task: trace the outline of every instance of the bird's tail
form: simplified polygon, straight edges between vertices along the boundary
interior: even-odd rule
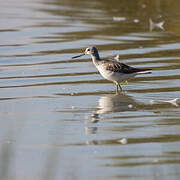
[[[141,69],[136,73],[141,74],[147,74],[152,73],[152,69]]]

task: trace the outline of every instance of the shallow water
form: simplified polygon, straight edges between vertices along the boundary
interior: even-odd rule
[[[87,179],[154,179],[166,179],[179,180],[180,176],[180,88],[180,45],[179,41],[180,29],[180,2],[169,0],[134,1],[126,0],[119,1],[95,0],[90,1],[74,0],[63,1],[57,0],[34,1],[26,0],[1,1],[0,12],[0,103],[0,176],[2,180],[18,179],[74,179],[82,180]],[[98,73],[89,56],[84,56],[78,59],[72,60],[71,57],[80,53],[89,45],[97,46],[102,57],[119,54],[122,62],[132,66],[153,69],[153,73],[139,76],[122,85],[124,91],[118,95],[115,94],[113,84],[103,79]],[[165,21],[164,30],[157,27],[150,31],[149,22],[150,17],[156,22]]]

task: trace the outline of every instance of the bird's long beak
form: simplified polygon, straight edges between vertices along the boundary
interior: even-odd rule
[[[73,57],[71,58],[74,59],[82,56],[86,54],[84,53],[81,54]]]

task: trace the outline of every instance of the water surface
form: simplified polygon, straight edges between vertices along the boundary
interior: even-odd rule
[[[180,110],[180,85],[180,45],[179,41],[180,29],[180,2],[169,0],[136,1],[124,0],[120,1],[96,0],[89,1],[73,0],[62,1],[58,0],[33,1],[27,0],[1,1],[0,12],[0,103],[0,176],[2,180],[19,179],[63,179],[76,179],[81,180],[88,179],[151,179],[166,179],[179,180],[180,176]],[[84,56],[78,59],[72,60],[71,57],[80,53],[89,45],[94,45],[98,47],[101,57],[118,54],[120,55],[120,61],[136,67],[153,68],[153,74],[143,75],[122,84],[124,91],[118,95],[114,92],[115,88],[112,83],[105,80],[101,77],[92,63],[90,57]],[[157,28],[150,30],[149,23],[150,16],[156,22],[165,21],[164,30]]]

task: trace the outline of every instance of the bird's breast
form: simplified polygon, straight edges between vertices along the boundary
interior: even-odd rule
[[[113,81],[112,77],[114,73],[114,72],[107,70],[106,69],[102,64],[102,66],[100,65],[98,66],[96,66],[101,75],[106,79],[111,80],[109,81]]]

